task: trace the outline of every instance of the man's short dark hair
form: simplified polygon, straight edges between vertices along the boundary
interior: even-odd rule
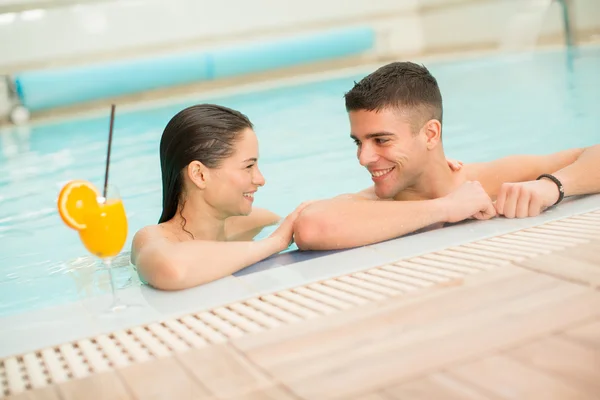
[[[372,111],[379,111],[389,108],[396,108],[402,111],[411,111],[410,119],[414,134],[419,130],[424,123],[430,119],[437,119],[442,123],[443,110],[441,93],[436,80],[431,74],[426,67],[410,62],[394,62],[381,67],[358,82],[345,96],[346,109],[348,112],[361,110]]]

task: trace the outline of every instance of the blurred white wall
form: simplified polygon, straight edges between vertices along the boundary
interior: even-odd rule
[[[35,67],[56,63],[82,63],[90,60],[132,56],[181,48],[218,46],[228,42],[318,30],[333,27],[371,24],[377,31],[377,55],[410,54],[500,43],[510,33],[508,28],[515,25],[514,17],[523,11],[528,4],[543,3],[544,0],[303,0],[220,0],[214,1],[184,0],[107,0],[100,2],[89,0],[83,4],[0,13],[0,73],[22,68]],[[572,0],[575,26],[580,31],[600,30],[600,0]],[[540,28],[542,34],[556,37],[562,33],[562,22],[558,5],[554,2],[543,16]],[[512,29],[517,38],[525,33]],[[536,22],[532,20],[521,24],[526,27]],[[24,0],[7,0],[17,3]]]
[[[530,39],[527,35],[540,34],[542,38],[555,38],[563,35],[563,24],[561,6],[556,0],[497,0],[463,1],[464,6],[443,6],[452,2],[448,0],[420,0],[421,4],[429,5],[428,12],[423,13],[424,39],[427,48],[431,51],[454,47],[458,48],[473,45],[491,44],[495,43],[499,45],[510,40],[526,42]],[[569,0],[574,33],[584,40],[588,34],[600,34],[600,0]],[[546,8],[546,11],[537,17],[536,13]]]
[[[274,0],[226,0],[210,1],[188,0],[116,0],[114,1],[28,11],[7,16],[0,16],[0,43],[1,65],[22,64],[48,59],[87,55],[106,52],[118,52],[129,49],[152,48],[203,41],[207,46],[212,41],[232,40],[267,34],[284,34],[300,30],[318,29],[332,25],[349,25],[361,23],[368,18],[385,18],[389,15],[410,13],[416,6],[419,0],[378,0],[374,1],[354,0],[308,0],[296,1]]]

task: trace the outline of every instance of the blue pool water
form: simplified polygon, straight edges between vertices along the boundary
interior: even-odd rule
[[[4,129],[0,135],[0,316],[61,304],[81,297],[109,291],[108,283],[97,276],[94,260],[88,257],[75,232],[66,228],[57,214],[55,204],[59,188],[69,179],[86,179],[102,185],[109,110],[104,117],[72,120],[27,128]],[[571,147],[600,143],[600,48],[579,49],[570,58],[565,52],[547,52],[535,54],[427,64],[440,83],[444,100],[444,140],[447,156],[468,162],[483,161],[515,153],[543,154]],[[260,165],[268,183],[257,195],[255,205],[285,215],[303,200],[329,197],[344,192],[360,190],[370,184],[369,176],[357,163],[343,102],[343,93],[365,74],[229,97],[198,100],[219,103],[244,111],[254,123],[260,142]],[[160,213],[161,195],[158,145],[162,129],[173,114],[194,101],[159,108],[117,113],[110,178],[120,189],[129,216],[130,230],[126,251],[135,231],[144,225],[156,223]],[[131,268],[119,268],[120,287],[140,284]]]

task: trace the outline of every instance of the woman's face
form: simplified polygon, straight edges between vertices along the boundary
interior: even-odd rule
[[[240,135],[240,139],[236,142],[234,154],[223,161],[220,167],[209,170],[204,196],[206,202],[225,216],[247,215],[251,213],[255,192],[265,184],[265,180],[258,167],[258,141],[253,129],[247,128]]]

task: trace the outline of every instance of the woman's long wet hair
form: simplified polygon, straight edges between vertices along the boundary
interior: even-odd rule
[[[224,160],[234,154],[235,144],[240,138],[241,133],[247,128],[253,129],[253,125],[247,117],[238,111],[222,106],[211,104],[201,104],[189,107],[176,114],[169,122],[163,132],[160,144],[160,158],[162,179],[163,209],[158,223],[167,222],[174,217],[182,201],[184,169],[193,161],[198,161],[210,168],[218,168]]]

